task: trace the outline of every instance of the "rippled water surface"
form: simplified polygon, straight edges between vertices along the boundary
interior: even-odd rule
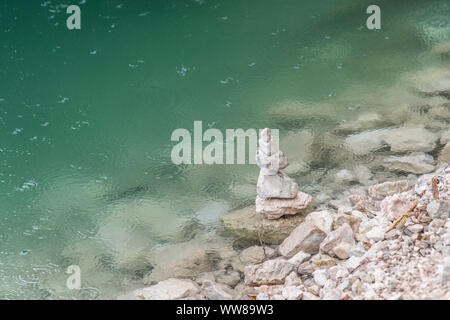
[[[204,128],[280,128],[281,138],[301,129],[323,138],[343,121],[384,105],[379,100],[395,86],[401,74],[431,65],[438,66],[443,62],[431,55],[429,49],[436,43],[450,38],[449,1],[377,1],[382,9],[382,30],[367,31],[365,10],[372,1],[336,0],[310,1],[287,0],[283,1],[256,0],[110,1],[77,0],[82,12],[82,30],[69,32],[66,27],[66,6],[75,3],[53,0],[0,0],[0,298],[40,299],[71,298],[111,298],[142,285],[142,273],[146,271],[141,259],[150,248],[186,240],[192,228],[206,234],[220,226],[220,217],[231,209],[252,203],[258,170],[254,165],[218,166],[175,166],[170,159],[172,131],[177,128],[193,129],[193,120],[202,120]],[[82,272],[83,290],[67,290],[65,269],[72,264],[80,265]],[[325,171],[336,166],[337,161],[318,149],[310,156],[317,160],[314,169]],[[312,194],[320,191],[315,179],[297,175],[298,182]],[[294,145],[286,152],[291,161],[305,153]],[[301,114],[276,113],[290,108],[300,110]],[[402,102],[402,94],[393,94],[393,105]]]

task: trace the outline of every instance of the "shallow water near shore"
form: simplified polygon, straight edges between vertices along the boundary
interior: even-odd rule
[[[0,31],[3,39],[0,54],[0,299],[108,299],[142,286],[142,277],[152,269],[144,259],[151,249],[187,241],[195,234],[206,240],[221,227],[220,217],[233,209],[254,203],[257,165],[175,166],[170,159],[172,131],[180,127],[193,131],[193,120],[202,120],[204,128],[280,128],[281,147],[293,164],[301,159],[309,164],[294,174],[302,189],[316,196],[323,193],[330,172],[349,166],[370,163],[371,158],[348,154],[344,157],[331,149],[334,142],[328,134],[344,122],[370,112],[393,110],[415,99],[403,84],[403,75],[434,67],[438,70],[449,65],[430,51],[435,44],[450,39],[449,2],[445,1],[382,1],[382,30],[370,31],[365,28],[367,1],[260,1],[123,1],[82,1],[82,31],[68,31],[65,26],[67,3],[59,1],[3,1],[0,5]],[[80,265],[82,273],[82,291],[67,290],[65,269],[70,265]],[[346,185],[333,185],[332,192],[345,192]],[[330,148],[311,147],[319,141]],[[297,146],[297,142],[309,146],[307,151]],[[233,238],[219,238],[228,244]]]

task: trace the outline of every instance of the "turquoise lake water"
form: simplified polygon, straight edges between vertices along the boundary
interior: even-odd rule
[[[205,129],[280,127],[281,137],[293,128],[307,128],[318,134],[330,131],[342,121],[375,107],[373,97],[396,84],[400,74],[442,63],[429,53],[431,46],[450,37],[450,3],[446,1],[378,1],[382,14],[382,30],[372,32],[366,28],[366,9],[373,1],[337,0],[307,1],[232,0],[138,1],[50,1],[0,0],[0,299],[111,298],[142,285],[133,260],[150,248],[179,241],[179,231],[194,220],[208,232],[220,226],[219,217],[229,210],[252,202],[258,169],[255,165],[223,166],[175,166],[170,159],[172,131],[178,128],[193,130],[193,120],[201,120]],[[269,111],[292,100],[309,106],[305,113],[314,115],[284,123],[275,122]],[[81,265],[83,289],[79,291],[67,290],[65,269],[72,264]],[[82,11],[81,30],[67,30],[66,6],[77,3]]]

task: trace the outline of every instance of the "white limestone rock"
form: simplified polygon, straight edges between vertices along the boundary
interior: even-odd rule
[[[345,140],[345,144],[348,149],[352,152],[357,155],[364,155],[372,152],[382,148],[385,144],[383,137],[387,129],[380,129],[376,130],[367,131],[360,133],[348,136]]]
[[[327,234],[331,232],[333,224],[333,214],[331,211],[327,210],[324,210],[320,211],[315,211],[308,214],[305,220],[305,221],[309,222],[318,227],[324,232]]]
[[[371,186],[368,190],[369,195],[373,198],[377,200],[383,200],[386,196],[390,196],[396,193],[400,193],[408,190],[409,188],[409,184],[407,180],[400,180],[398,181],[390,181],[378,184]]]
[[[259,198],[266,199],[275,198],[290,199],[295,198],[298,192],[298,185],[293,179],[289,177],[281,171],[273,175],[260,174],[258,178],[257,187],[257,193]]]
[[[311,255],[302,251],[299,251],[299,252],[289,259],[288,261],[292,264],[297,266],[308,260],[311,256]]]
[[[233,300],[236,298],[236,294],[231,288],[226,285],[218,283],[208,280],[204,280],[201,287],[203,295],[209,300]]]
[[[290,235],[286,238],[280,246],[279,250],[282,255],[286,257],[291,257],[300,251],[302,251],[310,254],[314,254],[318,252],[320,244],[327,234],[318,227],[310,222],[305,221],[294,229]]]
[[[346,169],[341,169],[343,170],[338,171],[335,176],[337,181],[346,182],[350,182],[355,180],[355,176],[354,175],[350,170]]]
[[[140,299],[147,300],[180,300],[194,298],[198,298],[200,291],[200,287],[194,282],[190,280],[184,280],[180,279],[170,278],[147,288],[141,289],[135,291],[135,295]]]
[[[308,208],[312,201],[312,197],[304,192],[298,191],[296,196],[291,199],[285,199],[277,198],[265,199],[257,196],[255,203],[256,208],[256,212],[264,215],[268,219],[278,219],[285,215],[294,215],[303,211]]]
[[[391,129],[387,130],[383,136],[383,140],[391,147],[391,151],[396,152],[405,153],[403,152],[418,151],[428,152],[435,149],[437,141],[439,137],[435,134],[428,130],[423,128],[415,128],[404,127],[400,128]]]
[[[340,259],[348,259],[350,256],[350,252],[353,246],[353,245],[347,242],[342,242],[338,244],[333,248],[333,250],[334,254]]]
[[[382,227],[378,226],[375,226],[375,227],[371,229],[365,234],[368,239],[374,241],[372,242],[377,242],[383,240],[385,236],[385,231]]]
[[[331,256],[336,256],[342,259],[348,258],[351,247],[354,245],[355,241],[354,237],[353,232],[349,224],[346,223],[336,230],[332,231],[323,241],[320,246],[320,251],[328,254]]]
[[[318,286],[323,287],[328,279],[327,269],[320,269],[313,272],[313,277],[315,282]]]
[[[286,277],[293,271],[295,266],[286,260],[282,258],[276,258],[278,259],[268,260],[262,263],[262,264],[246,266],[244,270],[245,282],[246,285],[255,286],[268,285],[283,284]]]
[[[295,286],[285,286],[282,291],[282,295],[284,299],[289,300],[301,300],[303,296],[303,292],[299,287]]]
[[[414,197],[413,197],[411,192],[404,192],[402,193],[395,194],[392,196],[387,197],[380,203],[380,210],[381,214],[388,218],[388,219],[392,221],[396,219],[403,214],[410,208],[414,201]]]

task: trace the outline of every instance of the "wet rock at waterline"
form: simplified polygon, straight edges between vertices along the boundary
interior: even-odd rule
[[[214,260],[217,260],[218,256],[214,252],[208,251],[204,245],[200,247],[200,243],[196,241],[194,242],[191,241],[165,247],[152,249],[148,257],[148,263],[154,266],[149,274],[145,276],[144,281],[145,284],[151,284],[172,277],[188,278],[196,276],[203,272],[212,271],[214,266]]]
[[[449,129],[442,134],[440,139],[440,143],[443,145],[448,144],[446,143],[450,142],[450,127],[449,125]]]
[[[240,258],[241,262],[245,265],[249,265],[258,264],[262,262],[267,258],[274,258],[275,254],[275,250],[269,247],[265,246],[266,247],[258,246],[252,246],[243,250],[240,254]]]
[[[447,143],[441,151],[441,152],[438,158],[438,162],[445,163],[450,163],[450,142],[447,142]]]
[[[413,153],[409,155],[403,156],[391,156],[384,159],[383,165],[389,170],[404,173],[423,174],[432,172],[435,168],[434,163],[434,159],[431,155],[421,152],[423,153],[417,152],[419,153]]]
[[[257,242],[261,241],[267,244],[279,244],[306,218],[301,214],[284,216],[279,219],[272,220],[264,218],[264,216],[256,212],[255,207],[248,207],[234,211],[222,217],[225,229],[236,236]]]
[[[403,75],[402,80],[407,84],[416,92],[420,95],[424,97],[431,97],[440,96],[448,98],[450,95],[450,71],[445,68],[428,68],[415,73],[407,73]]]
[[[393,152],[400,153],[416,151],[421,151],[428,152],[434,150],[439,137],[429,130],[419,127],[400,127],[402,128],[381,129],[363,132],[348,136],[345,141],[345,144],[349,150],[358,155],[364,155],[378,150],[384,147],[389,148]]]
[[[228,286],[224,284],[214,282],[210,280],[204,280],[201,287],[203,295],[209,300],[234,300],[238,294],[234,291]]]
[[[374,129],[382,126],[386,124],[386,119],[381,115],[377,113],[369,113],[367,114],[359,115],[357,119],[346,122],[340,125],[336,130],[337,133],[349,133],[359,131]]]
[[[378,130],[366,131],[361,133],[355,134],[350,136],[345,139],[345,146],[352,152],[357,155],[364,155],[382,148],[385,143],[384,142],[383,137],[387,129],[380,129]]]
[[[200,293],[201,289],[196,283],[190,280],[187,280],[171,278],[158,283],[145,289],[136,290],[135,294],[139,299],[146,300],[177,300],[201,298]]]
[[[403,192],[409,189],[409,184],[407,180],[401,180],[399,181],[390,181],[374,185],[368,189],[368,193],[373,199],[380,200],[384,199],[387,196],[394,195],[392,194]]]
[[[421,151],[428,152],[434,150],[436,146],[436,143],[439,137],[435,134],[426,129],[422,128],[415,128],[401,127],[403,128],[390,129],[385,131],[383,135],[383,139],[390,147],[391,151],[401,153],[413,151]]]
[[[450,58],[450,41],[445,41],[447,42],[443,42],[436,45],[432,48],[432,52],[437,55],[443,58],[443,59],[447,59]]]

